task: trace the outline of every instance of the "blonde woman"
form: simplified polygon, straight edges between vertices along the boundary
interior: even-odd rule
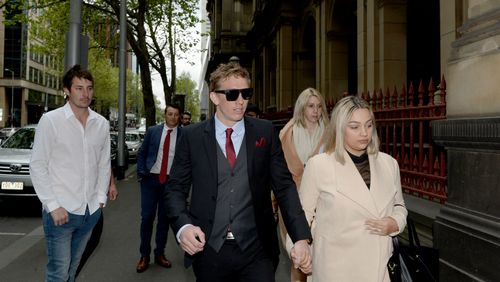
[[[374,114],[366,101],[356,96],[349,96],[340,100],[334,108],[324,141],[326,152],[312,157],[307,163],[303,176],[299,193],[303,207],[313,235],[313,252],[312,281],[317,282],[344,281],[360,281],[369,282],[390,281],[387,269],[387,263],[392,253],[392,242],[391,238],[405,229],[407,212],[401,190],[399,167],[397,161],[390,156],[378,151],[379,143],[375,126]]]
[[[290,171],[298,189],[300,189],[302,175],[304,170],[304,165],[310,157],[314,156],[319,152],[321,147],[323,134],[328,121],[328,114],[323,96],[315,88],[307,88],[301,92],[295,104],[293,117],[284,127],[280,132],[279,136],[281,141],[283,150],[289,171]],[[299,269],[295,269],[292,265],[291,274],[291,281],[306,281],[306,276]],[[286,241],[286,230],[280,219],[279,221],[282,243]],[[287,249],[290,254],[291,242]]]

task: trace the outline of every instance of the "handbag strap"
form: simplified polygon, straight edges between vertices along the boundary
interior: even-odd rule
[[[407,217],[407,223],[409,235],[410,247],[411,247],[418,252],[417,253],[416,259],[419,261],[423,271],[425,271],[428,275],[428,277],[432,277],[432,281],[437,281],[436,279],[420,255],[421,253],[420,249],[421,247],[417,232],[413,221],[411,218]]]
[[[398,236],[394,236],[393,238],[392,236],[393,248],[393,254],[399,255],[400,253],[399,241],[397,237]]]
[[[416,228],[414,224],[414,221],[409,217],[407,217],[407,223],[409,238],[409,242],[412,247],[415,247],[420,248],[420,242]]]

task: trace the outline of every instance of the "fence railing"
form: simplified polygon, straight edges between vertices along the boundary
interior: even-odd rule
[[[435,120],[446,119],[446,83],[444,76],[437,88],[431,78],[427,89],[421,80],[416,92],[412,82],[407,91],[404,85],[399,92],[395,87],[392,92],[388,89],[384,92],[380,90],[369,93],[362,93],[361,96],[371,104],[376,117],[377,132],[381,142],[380,150],[389,154],[397,160],[400,167],[402,188],[405,193],[444,204],[447,198],[447,186],[446,153],[444,148],[435,144],[432,139],[431,121]],[[270,120],[280,129],[292,116],[292,110],[275,113],[264,113],[262,117]],[[327,101],[329,113],[336,102],[332,99]],[[344,92],[344,96],[349,94]]]
[[[362,95],[372,106],[376,117],[377,129],[381,144],[381,150],[393,156],[398,162],[400,166],[402,188],[406,193],[442,203],[446,202],[447,190],[446,154],[444,147],[435,144],[432,139],[431,121],[446,119],[446,83],[443,77],[437,89],[432,79],[426,89],[421,80],[416,92],[412,83],[407,92],[405,86],[398,92],[395,87],[391,94],[388,88],[384,94],[381,89],[372,95],[368,93]]]

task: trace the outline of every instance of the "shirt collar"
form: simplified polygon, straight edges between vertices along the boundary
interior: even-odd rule
[[[71,116],[75,116],[73,111],[72,110],[69,102],[66,102],[66,103],[63,107],[64,112],[66,120],[67,119],[71,117]],[[88,116],[87,120],[89,120],[93,119],[97,117],[97,113],[92,110],[91,108],[87,108],[88,112],[89,112],[89,116]]]
[[[245,130],[244,123],[244,118],[240,119],[242,120],[236,122],[231,128],[233,129],[233,133],[235,136],[239,136],[240,134],[244,134]],[[225,137],[225,132],[228,127],[221,122],[217,117],[217,115],[214,115],[215,121],[216,134],[220,135],[223,134],[224,134]]]
[[[164,128],[164,131],[168,131],[169,129],[173,131],[172,132],[176,131],[177,130],[177,126],[172,128],[168,127],[166,123],[162,123],[164,124],[163,130]]]

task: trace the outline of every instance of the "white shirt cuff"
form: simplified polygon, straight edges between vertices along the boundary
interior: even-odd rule
[[[177,233],[176,236],[177,241],[180,242],[180,236],[182,232],[185,228],[189,226],[194,226],[191,224],[186,224],[182,226]]]

